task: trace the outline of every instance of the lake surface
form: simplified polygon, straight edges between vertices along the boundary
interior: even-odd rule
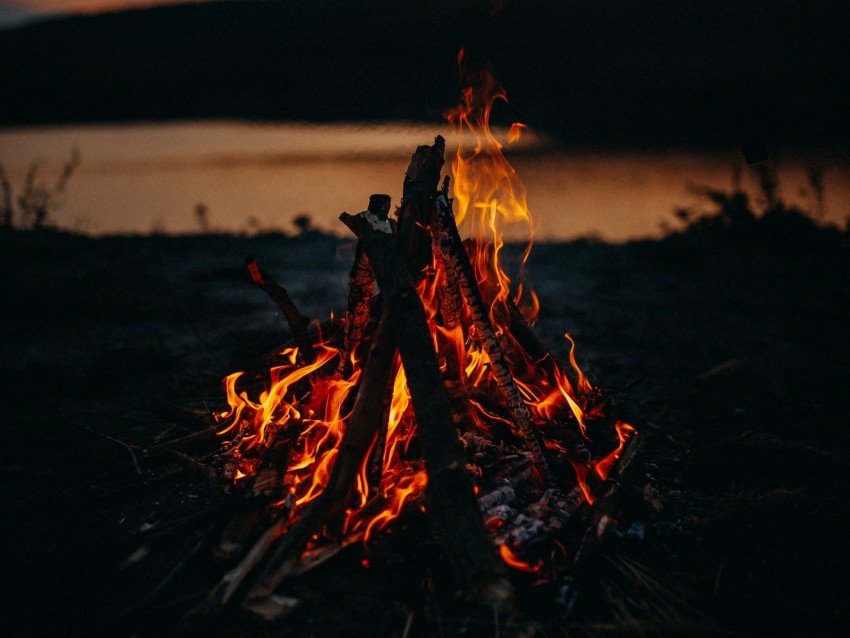
[[[404,172],[415,146],[431,143],[437,133],[447,138],[451,153],[454,136],[447,127],[399,124],[325,125],[200,122],[0,129],[0,157],[16,197],[23,185],[28,168],[35,160],[41,163],[39,175],[46,185],[53,185],[74,147],[82,159],[50,219],[56,226],[96,234],[161,232],[178,233],[202,230],[197,210],[202,205],[209,228],[237,233],[276,229],[293,232],[292,219],[306,213],[317,228],[342,234],[348,231],[336,220],[341,211],[357,212],[365,208],[370,193],[385,192],[398,204]],[[744,164],[739,150],[700,152],[664,151],[559,151],[540,138],[530,135],[504,151],[525,184],[538,240],[563,240],[590,235],[614,242],[659,235],[663,224],[676,228],[675,208],[710,209],[707,200],[694,192],[693,186],[706,186],[728,191],[738,170],[743,188],[758,202],[762,199],[755,170]],[[841,224],[850,212],[850,173],[846,164],[811,153],[797,152],[774,158],[782,199],[812,212],[820,209],[808,175],[813,167],[823,172],[824,220]]]

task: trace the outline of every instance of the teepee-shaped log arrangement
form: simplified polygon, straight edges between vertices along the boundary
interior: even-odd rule
[[[406,172],[402,201],[393,220],[389,196],[372,194],[366,211],[339,217],[357,238],[346,317],[318,325],[302,316],[284,289],[250,257],[246,263],[251,280],[277,303],[293,331],[293,344],[265,357],[266,370],[231,375],[226,381],[230,411],[213,414],[216,451],[206,466],[181,454],[183,462],[201,466],[234,498],[256,497],[256,506],[244,508],[225,526],[215,552],[232,566],[195,613],[209,616],[233,603],[269,619],[290,611],[293,602],[274,593],[285,578],[303,573],[352,543],[373,541],[412,510],[424,510],[458,587],[470,601],[509,609],[519,569],[551,582],[568,605],[571,580],[610,520],[611,500],[638,446],[634,428],[607,414],[602,394],[591,386],[570,357],[571,367],[565,370],[536,335],[500,276],[495,245],[480,238],[462,241],[454,216],[448,176],[440,184],[445,142],[438,136],[433,145],[418,147]]]

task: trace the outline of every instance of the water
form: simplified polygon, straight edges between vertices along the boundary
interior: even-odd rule
[[[0,130],[0,156],[15,195],[19,194],[32,161],[42,162],[39,174],[48,186],[56,180],[73,147],[78,149],[82,160],[51,216],[53,225],[94,234],[199,231],[204,223],[216,231],[245,232],[278,229],[293,232],[293,218],[306,213],[317,228],[342,234],[348,231],[336,220],[340,212],[364,210],[370,193],[386,192],[399,202],[403,175],[413,150],[441,133],[451,143],[453,136],[447,128],[419,125],[360,125],[262,124],[234,122],[199,122],[55,127]],[[743,165],[738,150],[703,152],[661,151],[556,151],[542,139],[530,136],[505,151],[526,186],[537,239],[561,240],[590,235],[614,242],[660,234],[663,225],[677,226],[672,212],[678,207],[709,209],[707,202],[692,191],[694,185],[730,190],[737,167],[743,187],[758,201],[760,194],[756,172]],[[814,212],[820,209],[808,177],[812,166],[823,170],[825,220],[841,224],[850,211],[850,174],[842,163],[802,152],[776,159],[782,199]],[[203,223],[197,212],[200,205],[206,211]]]

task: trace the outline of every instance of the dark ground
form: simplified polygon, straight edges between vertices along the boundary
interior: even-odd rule
[[[539,635],[845,635],[850,626],[847,541],[850,446],[848,391],[850,268],[847,237],[791,218],[727,227],[718,223],[661,241],[614,245],[582,243],[537,246],[528,271],[543,303],[538,332],[564,355],[563,330],[575,336],[579,361],[602,388],[629,385],[627,400],[648,443],[630,488],[640,505],[631,517],[645,524],[645,540],[612,542],[595,564],[570,621],[549,610],[531,613]],[[324,236],[243,238],[227,236],[91,238],[46,232],[0,235],[2,406],[0,571],[4,625],[24,627],[23,635],[163,635],[195,601],[210,577],[223,572],[194,531],[149,540],[150,555],[121,567],[141,545],[138,534],[213,505],[214,497],[202,481],[140,450],[171,425],[138,407],[150,396],[172,398],[190,405],[223,403],[217,380],[233,369],[232,356],[265,351],[286,339],[286,331],[272,304],[238,276],[244,255],[253,254],[284,283],[307,315],[322,318],[343,304],[352,244]],[[307,606],[279,626],[263,627],[232,612],[203,634],[209,636],[401,635],[410,612],[414,612],[411,636],[493,635],[429,589],[416,567],[374,557],[372,570],[360,568],[357,555],[343,555],[318,574],[292,585]],[[197,546],[194,568],[176,573],[169,587],[156,593],[155,584]],[[521,633],[502,626],[502,636]]]

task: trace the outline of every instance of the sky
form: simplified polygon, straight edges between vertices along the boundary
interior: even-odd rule
[[[175,4],[189,2],[193,0],[15,0],[11,2],[1,0],[0,7],[17,7],[37,13],[94,13],[122,9],[132,7],[149,6],[157,4]]]
[[[73,13],[96,13],[157,5],[199,2],[205,0],[10,0],[0,0],[0,28],[11,28],[40,17],[53,15]]]

